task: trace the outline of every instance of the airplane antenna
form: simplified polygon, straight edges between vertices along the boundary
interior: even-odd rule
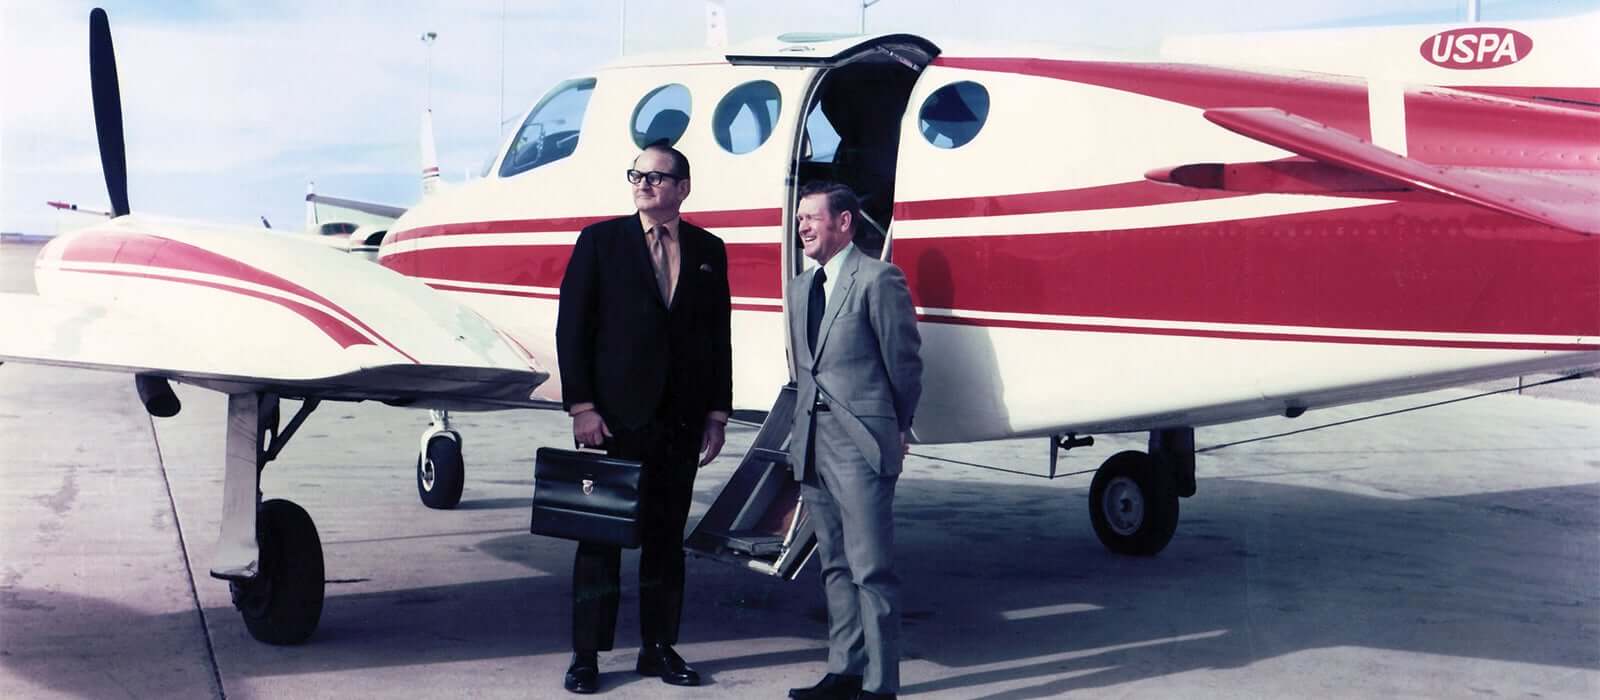
[[[506,60],[505,56],[506,16],[506,0],[502,0],[502,5],[500,33],[500,63],[499,86],[499,104],[497,116],[496,144],[503,135],[505,121],[504,112],[505,86],[505,68]]]
[[[619,0],[619,56],[625,56],[626,52],[627,0]]]
[[[421,34],[420,39],[426,46],[426,98],[425,107],[431,112],[432,74],[432,46],[437,37],[437,32],[429,31]]]

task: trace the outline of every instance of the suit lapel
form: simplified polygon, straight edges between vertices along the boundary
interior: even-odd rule
[[[650,259],[649,250],[645,238],[641,217],[637,213],[630,217],[626,217],[622,225],[624,239],[622,245],[627,253],[626,257],[630,260],[629,264],[635,267],[635,276],[643,280],[644,286],[659,303],[665,304],[661,297],[655,274],[655,268]]]
[[[819,331],[815,351],[812,355],[814,359],[819,356],[824,347],[835,318],[841,310],[844,301],[848,296],[855,282],[855,277],[860,261],[859,256],[853,253],[841,266],[840,275],[841,279],[835,282],[832,293],[827,296],[826,304]]]

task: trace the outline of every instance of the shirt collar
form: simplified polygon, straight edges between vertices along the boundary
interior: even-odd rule
[[[664,225],[670,233],[670,237],[674,240],[678,240],[679,227],[681,216],[675,216],[669,220],[664,222],[652,222],[642,211],[638,215],[640,220],[642,229],[648,234],[655,225]]]
[[[847,244],[844,248],[839,251],[834,255],[822,266],[827,280],[837,280],[846,259],[855,252],[855,247],[852,242]]]

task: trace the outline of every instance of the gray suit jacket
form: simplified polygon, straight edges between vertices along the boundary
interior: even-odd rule
[[[902,460],[898,433],[910,428],[921,391],[920,337],[906,279],[898,267],[853,251],[843,263],[821,321],[815,354],[808,352],[805,321],[815,268],[791,280],[786,293],[790,314],[791,356],[798,389],[790,451],[797,477],[803,478],[813,425],[809,410],[819,395],[832,409],[871,468],[886,476],[900,473]]]

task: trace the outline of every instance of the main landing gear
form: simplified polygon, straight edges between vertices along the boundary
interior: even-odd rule
[[[425,506],[434,509],[453,509],[458,505],[463,491],[465,475],[461,436],[457,432],[449,428],[448,411],[430,410],[431,424],[421,437],[416,470],[417,491],[420,499]]]
[[[1107,549],[1120,554],[1147,556],[1156,554],[1166,547],[1175,533],[1179,518],[1179,497],[1187,497],[1196,493],[1193,430],[1186,427],[1151,431],[1148,452],[1125,451],[1108,458],[1096,471],[1089,492],[1090,517],[1096,535]]]
[[[299,506],[282,498],[261,502],[258,479],[266,464],[275,458],[319,401],[307,399],[280,432],[278,398],[275,394],[256,392],[229,395],[221,530],[217,550],[217,562],[210,575],[229,582],[233,602],[253,638],[274,645],[298,644],[309,638],[318,625],[324,598],[324,563],[320,541],[312,518]]]

